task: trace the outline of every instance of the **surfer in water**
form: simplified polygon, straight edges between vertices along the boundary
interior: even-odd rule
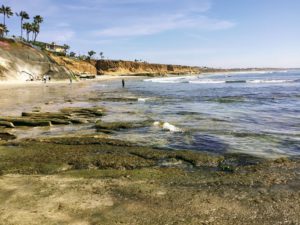
[[[126,80],[122,79],[122,85],[123,89],[125,86],[125,81]]]

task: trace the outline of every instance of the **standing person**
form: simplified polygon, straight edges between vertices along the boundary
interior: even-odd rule
[[[126,80],[122,79],[122,85],[123,89],[125,86],[125,81]]]

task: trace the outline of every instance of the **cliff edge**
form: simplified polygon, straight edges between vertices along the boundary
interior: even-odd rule
[[[55,79],[66,79],[72,76],[72,72],[65,67],[58,64],[54,61],[44,52],[37,48],[35,48],[26,43],[21,42],[10,39],[0,39],[0,81],[21,81],[41,79],[43,75],[47,74],[48,75]]]

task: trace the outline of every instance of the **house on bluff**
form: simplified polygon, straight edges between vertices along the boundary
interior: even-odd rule
[[[43,49],[44,50],[54,53],[59,54],[65,55],[67,53],[68,47],[69,46],[63,45],[59,45],[53,42],[51,43],[40,42],[36,42],[33,44]]]

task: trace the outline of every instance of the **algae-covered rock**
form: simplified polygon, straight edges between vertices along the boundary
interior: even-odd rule
[[[17,138],[15,135],[5,132],[5,133],[0,132],[0,140],[6,140],[4,141],[13,140]]]
[[[121,121],[117,122],[111,122],[97,121],[95,126],[97,130],[98,131],[106,133],[109,133],[113,131],[117,131],[126,129],[130,129],[146,127],[150,125],[151,125],[152,121],[146,120],[146,121],[128,122]]]
[[[7,123],[11,123],[15,126],[27,126],[31,127],[42,126],[52,126],[51,121],[50,121],[46,119],[41,119],[23,118],[5,117],[0,117],[0,121],[3,122]]]
[[[103,146],[101,145],[121,146],[128,146],[126,147],[133,146],[133,144],[132,143],[115,139],[106,138],[108,137],[104,135],[102,136],[78,136],[64,137],[60,137],[43,139],[37,140],[46,143],[52,143],[66,145],[96,145]]]
[[[1,126],[9,128],[14,128],[15,127],[13,123],[12,122],[4,121],[0,121],[0,126]]]
[[[71,108],[67,108],[61,109],[61,112],[67,114],[81,116],[89,117],[91,116],[95,117],[100,116],[100,117],[105,115],[105,109],[103,107],[85,108],[73,107],[69,107]]]
[[[38,118],[45,119],[50,119],[48,118],[55,119],[69,119],[70,114],[66,113],[52,112],[22,112],[22,117]]]

